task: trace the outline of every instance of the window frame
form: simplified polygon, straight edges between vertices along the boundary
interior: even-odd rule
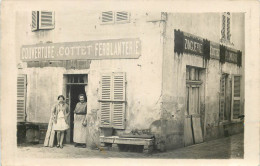
[[[124,72],[111,72],[109,73],[103,73],[101,74],[99,96],[99,100],[98,100],[100,108],[100,127],[103,128],[110,127],[116,129],[125,129],[126,119],[125,115],[126,107],[126,73]],[[118,99],[115,99],[114,90],[115,87],[114,82],[116,82],[115,79],[116,76],[122,76],[123,78],[123,96],[122,100]],[[117,118],[114,119],[115,115],[114,116],[115,110],[115,105],[118,109],[119,108],[119,104],[122,104],[122,126],[116,126],[116,122],[115,122]],[[109,93],[107,90],[106,93],[108,92],[110,97],[108,99],[107,94],[106,94],[105,98],[102,98],[103,90],[102,92],[103,76],[110,77],[110,82],[108,85],[106,81],[106,85],[105,89],[108,89],[106,88],[110,87]],[[105,112],[103,113],[107,114],[103,116],[106,116],[109,120],[109,124],[106,125],[102,124],[102,105],[107,111],[109,108],[110,112],[109,113]],[[103,104],[106,103],[107,105]]]
[[[131,13],[127,11],[102,11],[100,14],[100,24],[102,25],[113,24],[130,23],[131,18],[129,17],[131,17]],[[113,18],[113,20],[109,22],[103,22],[103,13],[106,12],[112,12]],[[125,20],[117,21],[117,13],[118,13],[121,12],[126,12],[128,17],[127,18],[129,19]]]
[[[50,30],[55,28],[55,13],[54,11],[40,10],[41,11],[37,10],[33,10],[35,11],[32,11],[31,16],[31,28],[32,32],[36,32],[40,30]],[[51,12],[52,14],[52,25],[50,26],[45,27],[41,25],[41,20],[42,12]],[[33,25],[33,21],[32,16],[33,18],[33,12],[36,12],[36,26],[34,29]]]
[[[232,97],[232,86],[230,90],[230,88],[228,88],[230,84],[228,83],[229,81],[229,74],[227,73],[222,73],[220,77],[220,85],[219,100],[219,114],[220,117],[221,102],[221,90],[222,78],[224,74],[225,76],[225,81],[224,85],[225,83],[224,87],[225,85],[224,93],[224,97],[225,103],[223,115],[223,121],[222,119],[221,121],[219,116],[219,121],[220,124],[229,122],[231,117],[231,116],[230,114],[230,118],[229,115],[225,121],[225,113],[226,115],[228,111],[227,106],[228,108],[227,103],[228,105],[227,98],[229,93],[228,92],[229,89],[231,92],[231,99]],[[233,103],[230,103],[230,111],[231,109],[231,104]],[[231,114],[231,111],[230,112]]]

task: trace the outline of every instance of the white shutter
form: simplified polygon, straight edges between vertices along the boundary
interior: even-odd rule
[[[113,123],[113,128],[118,129],[125,129],[125,103],[123,102],[114,102],[113,105],[113,113],[112,117]]]
[[[233,120],[239,119],[238,117],[240,114],[240,110],[241,104],[240,99],[241,101],[240,92],[240,85],[241,79],[240,81],[240,76],[233,76],[232,79],[232,103],[231,108],[232,106],[231,111],[232,109],[231,118]]]
[[[111,122],[112,105],[111,101],[112,97],[112,92],[110,91],[114,90],[112,88],[112,74],[110,73],[106,73],[101,75],[101,84],[100,89],[101,87],[100,96],[100,100],[101,120],[101,127],[109,127],[112,125]]]
[[[53,29],[54,27],[54,12],[50,11],[40,11],[39,14],[39,29]]]
[[[123,73],[114,73],[113,76],[113,100],[116,101],[125,101],[125,74]]]
[[[111,125],[111,109],[112,103],[110,102],[100,102],[101,118],[100,117],[101,121],[101,127],[111,127],[112,123]]]
[[[32,31],[34,31],[38,29],[38,11],[32,11],[32,26],[31,24]]]
[[[130,13],[125,11],[119,11],[121,12],[116,12],[115,17],[115,21],[120,23],[121,22],[129,22],[130,20]]]
[[[112,11],[108,11],[106,12],[102,12],[101,15],[101,22],[104,24],[110,23],[114,23],[114,12]]]
[[[112,117],[113,127],[116,129],[124,129],[125,127],[125,73],[113,73],[113,112]]]
[[[101,77],[101,83],[100,100],[105,101],[111,101],[112,99],[112,74],[102,74]]]
[[[101,75],[101,86],[100,97],[101,123],[101,127],[112,127],[116,129],[124,129],[125,127],[125,73],[107,73]]]
[[[18,75],[17,80],[17,122],[24,122],[25,120],[25,116],[26,100],[26,75]]]

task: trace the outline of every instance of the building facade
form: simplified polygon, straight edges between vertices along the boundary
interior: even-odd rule
[[[75,105],[78,101],[77,97],[81,92],[87,96],[87,129],[88,133],[87,146],[93,147],[100,146],[99,137],[104,134],[104,128],[113,128],[113,135],[120,135],[137,131],[155,136],[155,148],[163,150],[185,146],[236,133],[243,131],[243,123],[239,116],[244,114],[244,67],[244,15],[237,13],[211,13],[199,14],[149,13],[118,11],[95,12],[77,11],[70,13],[63,11],[35,11],[31,12],[19,12],[16,17],[16,43],[18,75],[17,103],[18,133],[24,125],[26,129],[25,136],[27,141],[40,141],[44,139],[46,130],[51,114],[51,108],[57,101],[57,96],[63,94],[70,107],[72,116]],[[73,115],[70,120],[70,129],[66,135],[66,142],[73,142]]]

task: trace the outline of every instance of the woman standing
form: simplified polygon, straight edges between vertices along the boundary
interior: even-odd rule
[[[87,103],[83,94],[80,94],[78,97],[80,102],[78,102],[75,108],[74,113],[74,129],[73,140],[75,144],[75,147],[82,145],[83,148],[86,148],[86,138],[87,134],[86,121],[87,107]]]
[[[68,119],[70,114],[68,105],[64,102],[65,98],[63,95],[59,95],[61,96],[58,96],[58,101],[59,101],[57,105],[55,105],[52,111],[52,115],[54,124],[53,125],[53,129],[56,131],[57,135],[57,148],[63,148],[63,144],[64,134],[65,130],[69,129]]]

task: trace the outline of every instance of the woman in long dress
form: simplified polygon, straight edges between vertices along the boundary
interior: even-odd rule
[[[54,106],[52,111],[52,115],[54,124],[53,125],[53,129],[56,131],[57,135],[57,148],[63,148],[63,144],[64,134],[65,130],[69,129],[69,125],[68,122],[69,118],[69,114],[70,114],[68,105],[64,102],[65,98],[63,95],[59,95],[58,98],[59,103]]]
[[[74,113],[74,129],[73,140],[75,144],[75,147],[77,147],[80,145],[82,145],[83,148],[86,148],[86,138],[87,134],[86,121],[87,107],[87,103],[83,94],[80,94],[78,97],[80,101],[81,102],[78,102],[75,108]]]

